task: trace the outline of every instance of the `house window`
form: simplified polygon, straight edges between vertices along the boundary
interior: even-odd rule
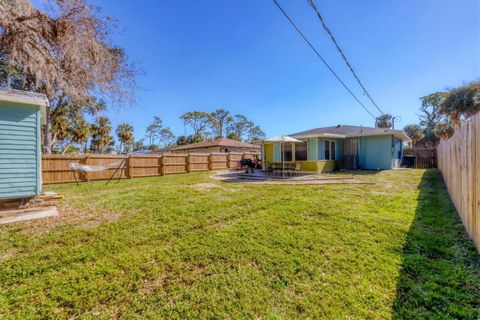
[[[303,143],[296,143],[295,146],[295,160],[298,161],[307,161],[307,143],[305,142]]]
[[[335,141],[333,141],[325,140],[324,149],[324,159],[327,160],[335,160],[336,156],[336,145]]]

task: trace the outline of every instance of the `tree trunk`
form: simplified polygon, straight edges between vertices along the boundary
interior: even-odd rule
[[[52,130],[52,121],[55,115],[55,111],[59,111],[59,106],[62,106],[64,101],[64,95],[61,95],[56,103],[56,105],[55,109],[52,109],[52,105],[53,101],[54,100],[50,99],[49,100],[51,104],[48,106],[46,106],[46,124],[44,127],[44,153],[49,155],[52,154],[52,149],[53,145],[56,141],[56,136],[53,135]]]
[[[64,148],[64,151],[63,149],[62,154],[65,154],[67,150],[71,147],[71,144],[68,144],[66,148]]]
[[[44,127],[44,154],[50,155],[52,152],[52,146],[53,142],[52,135],[51,111],[49,106],[47,106],[46,109],[46,124]]]

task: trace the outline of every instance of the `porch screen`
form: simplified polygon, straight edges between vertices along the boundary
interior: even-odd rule
[[[286,161],[292,161],[292,147],[291,143],[284,143],[283,148],[283,160]]]
[[[307,144],[306,142],[304,143],[296,143],[295,146],[295,160],[298,161],[307,161]]]

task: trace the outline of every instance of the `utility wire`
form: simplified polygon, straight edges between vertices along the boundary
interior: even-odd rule
[[[338,50],[346,64],[362,89],[364,93],[368,98],[381,114],[385,114],[379,107],[375,101],[373,99],[359,78],[351,65],[345,55],[329,28],[327,26],[324,20],[316,6],[313,0],[308,0],[308,2],[312,8],[313,8],[321,22],[323,27],[328,34]]]
[[[276,0],[273,0],[274,3],[288,20],[290,23],[303,39],[315,53],[320,59],[323,63],[328,69],[343,86],[349,93],[363,108],[372,118],[376,119],[376,118],[367,108],[355,95],[341,79],[325,60],[319,53],[309,40],[306,37],[303,33],[292,20],[284,10],[278,3]]]

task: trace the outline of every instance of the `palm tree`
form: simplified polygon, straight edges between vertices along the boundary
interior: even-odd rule
[[[123,123],[117,126],[116,133],[118,138],[120,142],[119,151],[120,153],[122,150],[122,145],[124,148],[124,152],[126,153],[128,152],[130,147],[133,143],[134,141],[133,130],[133,126],[127,123]]]
[[[419,125],[413,124],[411,124],[406,126],[405,125],[404,130],[405,134],[412,140],[412,145],[414,145],[424,137],[424,131]]]
[[[96,123],[92,127],[93,134],[92,138],[91,149],[96,152],[105,153],[108,147],[114,144],[113,138],[110,134],[112,129],[110,121],[106,116],[100,116],[96,118]]]
[[[448,91],[444,96],[439,105],[439,111],[440,113],[448,116],[454,125],[459,126],[461,121],[462,116],[466,119],[480,111],[480,82],[471,82],[471,83]]]
[[[379,128],[391,128],[392,126],[392,120],[393,116],[389,114],[384,114],[376,118],[376,121],[375,126]]]
[[[72,141],[79,144],[83,144],[84,146],[84,153],[87,153],[87,148],[88,140],[92,133],[92,126],[88,122],[83,119],[78,119],[80,120],[77,120],[72,130]]]
[[[452,124],[451,120],[447,119],[437,123],[435,127],[434,132],[437,137],[442,139],[447,140],[454,134],[454,127]]]

